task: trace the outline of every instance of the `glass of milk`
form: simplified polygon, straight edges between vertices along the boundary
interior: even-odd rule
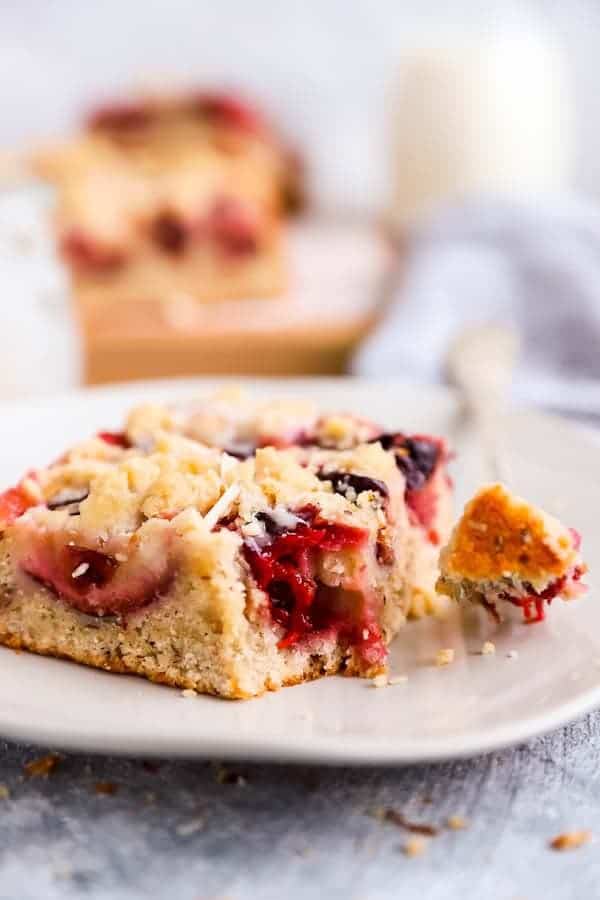
[[[392,134],[392,188],[389,205],[389,218],[399,231],[424,219],[441,204],[480,195],[519,198],[559,192],[567,185],[571,167],[573,131],[563,55],[558,45],[540,31],[517,27],[495,33],[491,28],[478,34],[443,33],[438,39],[413,44],[405,49],[391,104]]]

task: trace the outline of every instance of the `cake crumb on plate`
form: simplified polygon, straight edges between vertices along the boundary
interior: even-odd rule
[[[436,652],[435,662],[436,666],[441,667],[448,665],[454,661],[455,653],[454,649],[450,648],[441,648]]]
[[[591,841],[591,831],[584,829],[561,833],[553,838],[549,843],[550,848],[554,850],[561,851],[576,849]]]

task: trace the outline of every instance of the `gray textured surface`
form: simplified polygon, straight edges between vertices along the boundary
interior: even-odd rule
[[[326,897],[330,900],[379,900],[385,898],[536,900],[540,898],[591,900],[600,896],[600,855],[594,842],[578,850],[560,853],[548,849],[548,840],[565,829],[588,828],[600,835],[600,713],[524,747],[454,764],[393,769],[355,769],[253,765],[229,766],[230,774],[244,774],[245,784],[219,782],[217,764],[166,761],[156,764],[112,758],[65,756],[49,778],[24,778],[22,764],[46,752],[37,748],[3,745],[0,779],[11,795],[0,801],[0,898],[35,898],[168,898],[172,900],[231,900]],[[369,814],[377,806],[392,807],[414,821],[443,825],[449,815],[459,814],[469,819],[469,828],[462,831],[442,830],[419,859],[402,854],[406,832]],[[94,785],[110,780],[119,789],[112,795],[97,795]]]

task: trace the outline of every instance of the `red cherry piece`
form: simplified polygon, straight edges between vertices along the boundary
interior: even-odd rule
[[[212,92],[203,92],[194,96],[191,107],[204,118],[212,122],[234,128],[238,130],[254,133],[258,133],[264,130],[264,122],[259,112],[246,102],[231,94]]]
[[[29,508],[35,504],[23,490],[20,486],[16,486],[7,490],[0,495],[0,525],[9,526]]]
[[[244,256],[255,252],[258,245],[258,234],[257,221],[251,210],[246,209],[243,204],[232,198],[220,198],[214,204],[209,214],[207,222],[207,231],[220,248],[228,255],[232,257]]]
[[[326,522],[315,516],[312,522],[300,523],[295,530],[273,535],[271,542],[261,549],[254,544],[245,544],[244,553],[257,585],[269,596],[271,616],[286,632],[279,644],[280,648],[290,648],[309,635],[334,628],[354,645],[358,646],[365,659],[371,656],[373,662],[380,659],[384,650],[380,632],[376,624],[356,620],[343,605],[333,602],[337,590],[323,585],[314,576],[318,554],[324,552],[337,552],[360,547],[368,538],[365,530],[339,523]],[[300,516],[310,515],[310,510],[302,510]]]
[[[91,130],[117,132],[129,132],[136,131],[149,125],[155,116],[155,112],[148,104],[132,102],[124,102],[104,105],[100,107],[91,114],[88,119],[88,126]]]
[[[126,262],[126,254],[119,248],[107,247],[95,241],[91,237],[76,229],[73,229],[62,237],[60,248],[61,253],[65,260],[76,268],[85,269],[100,272],[111,272],[121,267]]]
[[[100,431],[97,436],[106,443],[111,445],[120,447],[127,450],[131,445],[127,436],[124,432],[120,432]]]
[[[189,236],[188,230],[184,222],[176,214],[169,212],[162,212],[154,221],[151,228],[151,236],[155,243],[165,252],[174,256],[179,256],[183,254],[185,250]]]
[[[166,563],[157,563],[155,570],[143,569],[138,572],[132,566],[130,575],[127,570],[121,575],[122,565],[112,556],[96,550],[78,546],[40,543],[20,565],[25,572],[67,603],[87,615],[121,615],[143,607],[156,598],[169,585],[170,573]]]
[[[502,598],[523,610],[523,617],[526,624],[534,624],[543,621],[545,617],[545,603],[550,605],[555,597],[559,595],[565,588],[568,579],[577,582],[581,577],[583,571],[578,566],[568,575],[564,575],[554,580],[549,586],[539,593],[532,589],[526,596],[519,598],[512,597],[503,593]]]
[[[437,542],[433,537],[437,534],[435,530],[432,526],[437,512],[437,493],[430,482],[427,482],[420,490],[408,490],[406,493],[406,502],[409,509],[409,514],[412,521],[428,530],[428,536],[431,543],[436,544]]]

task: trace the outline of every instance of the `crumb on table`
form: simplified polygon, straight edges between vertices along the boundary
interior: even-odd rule
[[[426,850],[428,846],[428,842],[426,838],[417,836],[412,836],[404,844],[402,848],[404,854],[410,857],[416,857],[422,855]]]
[[[42,757],[37,758],[25,764],[23,768],[27,777],[47,777],[57,766],[61,759],[60,755],[53,752]]]
[[[118,791],[119,787],[116,783],[108,781],[101,781],[95,783],[94,788],[96,794],[108,796],[116,794]]]

